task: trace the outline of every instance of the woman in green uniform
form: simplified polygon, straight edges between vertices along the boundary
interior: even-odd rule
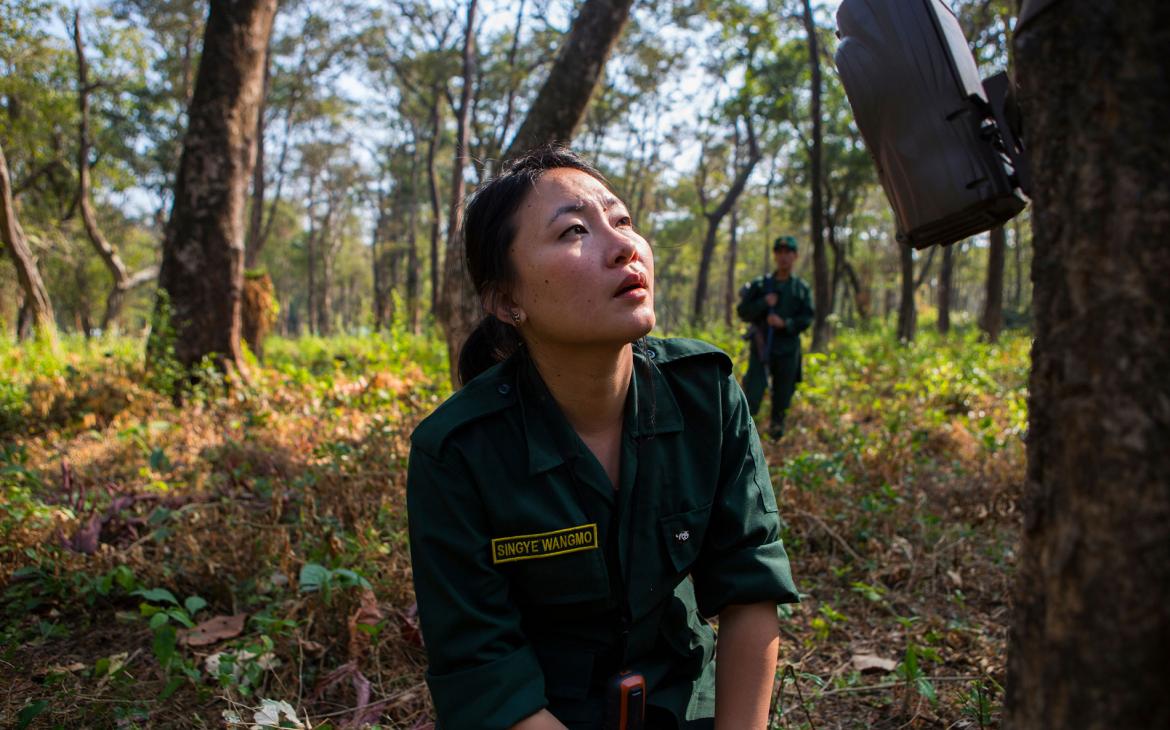
[[[613,686],[623,677],[640,676],[645,690],[626,710],[643,717],[646,728],[764,728],[778,651],[776,604],[798,600],[779,533],[776,501],[757,434],[726,354],[700,341],[646,337],[655,324],[653,252],[599,172],[568,150],[548,147],[515,161],[477,191],[467,203],[464,227],[467,266],[487,314],[463,347],[458,369],[464,386],[415,429],[409,465],[408,506],[414,582],[429,663],[427,678],[442,730],[602,728],[615,703]],[[719,617],[718,662],[715,635],[706,618]]]

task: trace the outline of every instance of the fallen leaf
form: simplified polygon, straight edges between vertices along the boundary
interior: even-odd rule
[[[243,630],[247,614],[242,613],[230,616],[221,615],[213,617],[200,623],[190,630],[180,630],[179,635],[179,644],[194,647],[210,645],[240,635]]]
[[[39,677],[54,674],[62,674],[85,670],[88,666],[83,663],[75,662],[67,665],[61,664],[53,665],[39,669],[33,675]]]
[[[962,586],[962,579],[960,573],[956,570],[947,570],[946,574],[954,584],[956,587],[961,588]]]
[[[871,654],[856,654],[852,656],[852,662],[855,669],[862,673],[893,672],[898,664],[895,660],[880,657]]]
[[[350,618],[348,623],[349,631],[349,637],[348,654],[351,661],[357,661],[364,657],[370,645],[370,634],[362,630],[358,626],[374,627],[385,618],[385,612],[378,606],[377,599],[373,591],[367,588],[363,590],[360,601],[360,607]]]

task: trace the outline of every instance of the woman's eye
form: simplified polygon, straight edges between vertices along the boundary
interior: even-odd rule
[[[571,235],[582,235],[588,232],[582,224],[574,224],[565,230],[561,235],[562,238]]]
[[[631,216],[623,216],[617,221],[616,226],[619,227],[633,227],[633,222]]]

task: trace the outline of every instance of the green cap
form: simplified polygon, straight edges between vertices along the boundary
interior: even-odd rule
[[[781,235],[774,240],[772,247],[772,252],[778,251],[783,248],[786,248],[796,252],[798,251],[798,245],[795,237],[788,235]]]

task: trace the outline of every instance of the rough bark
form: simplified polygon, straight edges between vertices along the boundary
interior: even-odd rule
[[[1153,0],[1125,3],[1067,0],[1018,29],[1015,47],[1027,135],[1037,187],[1033,192],[1033,310],[1036,324],[1030,385],[1023,537],[1009,644],[1005,728],[1019,729],[1170,728],[1170,487],[1170,277],[1170,176],[1170,145],[1163,129],[1170,114],[1170,86],[1165,50],[1170,44],[1170,4]]]
[[[937,326],[940,333],[946,335],[949,331],[952,294],[953,272],[953,246],[944,247],[938,294],[938,315]]]
[[[997,342],[1003,326],[1003,297],[1006,250],[1006,230],[1001,226],[990,230],[990,238],[984,307],[980,322],[980,326],[986,338],[991,342]]]
[[[188,122],[174,195],[174,206],[165,233],[159,284],[166,293],[174,336],[174,356],[181,365],[191,367],[208,355],[221,367],[243,372],[240,343],[240,316],[243,279],[244,215],[246,193],[254,161],[256,124],[263,88],[263,73],[277,0],[211,0],[201,59],[188,115]]]
[[[810,112],[812,127],[811,133],[810,172],[809,184],[811,196],[810,215],[810,230],[813,252],[814,306],[815,310],[811,349],[820,352],[827,346],[829,335],[828,317],[831,309],[831,291],[824,235],[823,168],[822,87],[819,43],[810,0],[803,0],[803,24],[806,32],[811,76]]]
[[[692,324],[698,325],[701,321],[706,300],[710,267],[717,240],[718,228],[722,220],[731,210],[746,186],[747,180],[761,156],[750,118],[744,117],[748,140],[748,158],[737,171],[735,179],[722,200],[712,211],[704,211],[704,216],[707,220],[707,231],[701,251],[700,263],[692,306]]]
[[[908,343],[913,341],[916,333],[916,319],[914,265],[913,248],[899,244],[901,271],[901,293],[898,310],[897,329],[897,336],[900,341]]]
[[[607,60],[628,20],[632,0],[585,0],[555,61],[548,77],[504,156],[513,157],[537,146],[553,142],[569,143],[584,116],[590,100],[598,85]]]
[[[36,260],[28,246],[17,218],[9,171],[3,149],[0,147],[0,240],[12,259],[24,296],[22,311],[27,311],[39,337],[51,343],[55,350],[57,345],[54,316],[50,300],[36,264]],[[19,337],[22,328],[18,318],[17,332]]]
[[[79,117],[78,140],[78,205],[87,236],[113,278],[113,286],[108,296],[101,324],[102,332],[108,331],[120,313],[127,295],[131,290],[156,278],[158,274],[158,267],[152,265],[130,276],[118,252],[104,235],[98,222],[96,212],[92,203],[90,157],[92,145],[89,126],[89,94],[97,85],[91,85],[88,75],[88,66],[80,26],[80,10],[76,9],[73,18],[73,38],[78,67],[78,97]]]

